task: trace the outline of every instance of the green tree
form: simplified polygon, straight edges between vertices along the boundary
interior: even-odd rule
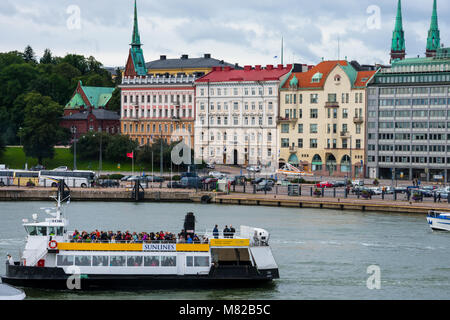
[[[121,68],[117,68],[116,70],[114,82],[116,86],[120,85],[122,82],[122,73],[120,69]]]
[[[106,159],[113,161],[118,163],[127,161],[127,153],[135,152],[138,147],[138,143],[130,138],[130,137],[126,135],[122,135],[118,134],[119,135],[114,135],[110,137],[110,140],[105,153]]]
[[[120,114],[121,110],[121,89],[117,87],[116,87],[112,94],[112,96],[108,103],[108,107],[107,105],[108,110],[114,111]]]
[[[5,144],[2,136],[0,136],[0,155],[1,157],[5,149]]]
[[[38,163],[41,164],[44,158],[53,158],[54,154],[54,147],[58,142],[67,141],[70,134],[67,129],[63,129],[58,125],[63,114],[63,107],[47,96],[43,96],[36,92],[31,92],[24,97],[25,106],[24,115],[24,123],[21,132],[21,136],[25,154],[29,157],[33,157],[38,159]]]
[[[25,62],[35,64],[37,64],[37,60],[36,59],[35,54],[31,46],[29,44],[25,49],[23,54],[23,58]]]
[[[110,135],[106,133],[94,132],[88,132],[88,133],[78,138],[77,147],[77,157],[83,160],[94,160],[99,159],[100,151],[100,144],[102,148],[102,156],[104,157],[107,148],[109,144],[111,139]],[[72,144],[71,149],[72,154],[74,152]]]
[[[1,70],[0,75],[0,81],[3,85],[0,88],[0,104],[6,106],[10,106],[19,95],[29,91],[29,86],[32,81],[38,77],[38,73],[35,67],[30,64],[13,64],[6,67]]]
[[[51,52],[49,48],[45,49],[43,56],[40,60],[40,64],[53,64],[54,62],[54,60]]]
[[[23,58],[23,54],[17,51],[11,51],[13,52],[1,53],[0,54],[0,71],[1,71],[6,67],[13,64],[18,64],[25,63],[25,62]]]

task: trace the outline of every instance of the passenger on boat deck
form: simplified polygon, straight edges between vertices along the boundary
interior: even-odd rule
[[[224,238],[229,238],[229,234],[230,230],[227,225],[226,225],[223,231],[223,234]]]
[[[231,224],[229,230],[230,230],[229,234],[230,238],[234,238],[235,228],[231,227],[233,226]]]
[[[213,230],[213,234],[214,238],[218,239],[219,235],[218,225],[215,225],[214,229]]]
[[[187,235],[187,238],[186,243],[188,243],[192,244],[193,243],[193,239],[189,236],[191,235]]]
[[[10,265],[14,265],[14,261],[11,255],[9,254],[7,254],[7,260],[9,264]]]

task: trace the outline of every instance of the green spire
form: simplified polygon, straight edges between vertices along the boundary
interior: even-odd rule
[[[132,38],[132,45],[141,45],[140,41],[140,37],[138,27],[137,11],[137,7],[136,0],[135,0],[134,9],[134,24]]]
[[[396,20],[394,32],[393,31],[392,48],[391,46],[392,51],[404,51],[405,49],[405,45],[404,32],[402,24],[402,23],[401,0],[398,0],[398,6]]]
[[[143,76],[147,74],[147,70],[144,57],[142,48],[141,47],[142,45],[140,41],[140,37],[138,28],[137,9],[136,0],[135,0],[134,9],[134,22],[132,40],[130,52],[136,74],[139,76]]]
[[[440,32],[438,27],[437,6],[437,2],[438,1],[434,0],[433,7],[433,9],[431,21],[430,28],[428,32],[427,45],[426,50],[427,48],[427,57],[431,53],[437,52],[435,51],[440,48]]]

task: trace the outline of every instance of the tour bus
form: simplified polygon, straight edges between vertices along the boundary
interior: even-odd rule
[[[79,187],[84,188],[91,187],[94,181],[95,177],[95,172],[91,171],[69,171],[43,170],[39,172],[39,186],[46,186],[57,187],[57,180],[63,179],[68,187]]]
[[[6,186],[13,185],[14,175],[14,171],[12,170],[0,170],[0,187]]]
[[[39,177],[39,172],[34,171],[18,170],[14,170],[13,185],[20,186],[36,186],[38,185]]]

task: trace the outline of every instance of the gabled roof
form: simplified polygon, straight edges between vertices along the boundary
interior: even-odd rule
[[[97,108],[104,108],[112,97],[112,94],[115,88],[107,87],[97,87],[83,86],[80,80],[73,96],[70,101],[66,104],[65,109],[77,109],[81,106]]]
[[[283,89],[289,88],[290,81],[295,77],[298,79],[298,88],[313,89],[322,89],[328,76],[334,68],[338,66],[342,68],[349,78],[353,88],[365,87],[369,80],[376,72],[375,70],[371,71],[358,71],[349,63],[345,60],[336,60],[332,61],[324,61],[305,72],[296,72],[291,74],[287,80],[283,83],[282,88]],[[312,82],[313,78],[317,79],[316,82]],[[323,77],[318,77],[319,73]]]
[[[119,121],[120,117],[117,112],[112,111],[103,109],[94,109],[93,108],[92,113],[95,117],[98,120],[115,120]],[[66,120],[87,120],[89,115],[91,114],[91,112],[87,111],[82,111],[71,115],[65,116],[61,119]]]
[[[280,80],[280,78],[288,73],[292,70],[292,65],[286,65],[288,66],[279,65],[275,67],[271,65],[267,65],[264,69],[260,66],[250,67],[252,66],[245,66],[243,70],[236,70],[229,67],[222,68],[220,67],[216,67],[209,73],[195,82],[224,82],[247,81],[263,81]]]

